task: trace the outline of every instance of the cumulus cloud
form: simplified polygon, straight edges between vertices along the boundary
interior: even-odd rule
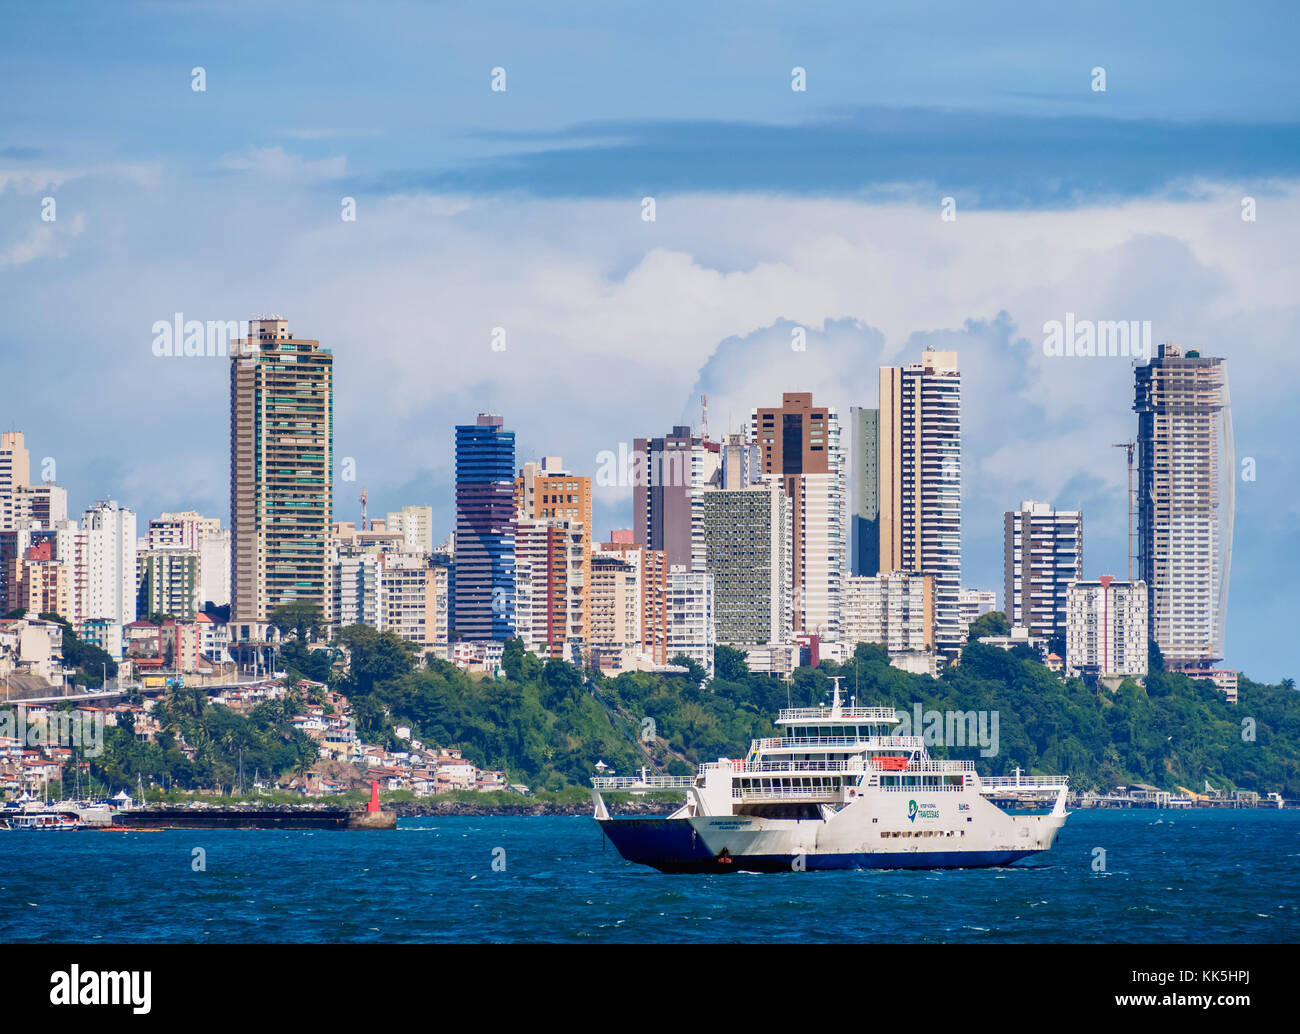
[[[309,159],[287,152],[280,145],[262,148],[250,147],[240,152],[223,155],[218,161],[218,166],[225,170],[246,172],[281,180],[321,180],[338,179],[346,174],[346,155],[320,159]]]
[[[641,221],[639,200],[552,201],[416,194],[359,198],[356,223],[341,222],[336,202],[294,188],[312,164],[273,148],[229,159],[227,166],[267,173],[257,192],[213,180],[200,211],[181,184],[146,193],[101,186],[94,228],[75,243],[76,273],[63,281],[12,269],[10,282],[29,299],[0,337],[0,359],[22,357],[37,334],[72,359],[57,373],[29,384],[11,412],[41,449],[71,458],[59,467],[77,506],[90,501],[100,458],[121,458],[141,512],[192,504],[224,515],[228,378],[220,360],[158,360],[149,352],[150,326],[178,311],[197,319],[240,318],[262,309],[285,313],[294,331],[333,348],[336,364],[336,453],[355,458],[374,513],[410,502],[432,503],[440,529],[451,527],[452,426],[482,411],[500,411],[519,436],[521,458],[560,454],[575,471],[594,474],[599,452],[698,417],[699,395],[708,393],[712,433],[743,424],[753,406],[778,402],[782,390],[810,390],[838,408],[875,404],[878,365],[915,361],[927,344],[959,351],[963,380],[965,566],[971,585],[1000,586],[1000,512],[1031,496],[1084,508],[1089,571],[1124,569],[1124,465],[1112,444],[1133,437],[1132,364],[1127,358],[1064,359],[1043,354],[1043,324],[1071,313],[1091,320],[1151,320],[1154,340],[1172,340],[1229,358],[1239,451],[1259,461],[1260,481],[1239,491],[1233,600],[1249,599],[1251,579],[1266,581],[1271,563],[1261,545],[1295,528],[1300,463],[1287,448],[1291,386],[1300,374],[1298,264],[1289,229],[1300,219],[1300,187],[1281,184],[1260,199],[1258,221],[1242,222],[1239,186],[1206,188],[1190,201],[1147,200],[1045,212],[966,212],[944,223],[937,206],[727,195],[660,197],[654,224]],[[145,441],[131,423],[107,419],[108,399],[131,397],[146,382],[155,397],[175,400],[178,433]],[[104,400],[89,448],[82,427],[47,420],[69,393]],[[625,492],[598,499],[597,530],[629,522]],[[1249,602],[1233,612],[1229,641],[1251,646]],[[173,471],[196,454],[200,473],[180,487]],[[357,486],[338,485],[338,510],[351,516]],[[806,353],[789,348],[794,325],[808,328]],[[320,175],[341,174],[342,158],[326,160]],[[491,348],[496,327],[506,330],[505,351]]]

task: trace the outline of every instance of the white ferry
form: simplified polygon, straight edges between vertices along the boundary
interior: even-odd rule
[[[834,869],[957,868],[1006,865],[1050,849],[1066,818],[1067,776],[979,777],[970,761],[930,759],[921,736],[891,735],[900,720],[892,708],[842,706],[837,678],[830,706],[784,709],[777,716],[782,736],[754,741],[746,757],[701,765],[695,776],[602,776],[593,778],[594,817],[624,859],[668,872],[774,871]],[[686,801],[666,817],[610,817],[601,793],[681,791]]]

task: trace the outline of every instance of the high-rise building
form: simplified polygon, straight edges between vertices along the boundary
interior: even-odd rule
[[[761,478],[761,455],[756,443],[748,441],[744,433],[732,433],[724,436],[721,446],[721,467],[718,487],[724,490],[740,490],[759,482]]]
[[[968,637],[970,625],[978,618],[997,609],[997,594],[992,590],[961,589],[958,602],[960,627],[963,640]]]
[[[203,516],[193,510],[180,512],[164,512],[149,522],[147,538],[141,541],[141,549],[154,550],[172,548],[192,549],[198,557],[198,581],[197,590],[200,609],[207,602],[220,606],[230,603],[230,529],[222,529],[220,518]]]
[[[515,635],[515,538],[514,523],[515,433],[504,429],[502,416],[481,413],[474,424],[456,426],[456,501],[455,574],[453,627],[466,642],[504,641]]]
[[[879,410],[860,407],[850,407],[851,438],[850,508],[851,544],[851,572],[856,575],[874,575],[880,571],[879,512],[879,437],[878,432]]]
[[[202,605],[199,596],[199,550],[176,545],[137,552],[137,613],[142,616],[162,614],[181,619],[194,619]]]
[[[1069,585],[1082,578],[1082,516],[1080,511],[1054,511],[1050,504],[1026,499],[1017,510],[1004,512],[1004,610],[1010,625],[1026,627],[1033,636],[1051,639],[1065,634],[1067,592]]]
[[[525,463],[515,481],[515,500],[517,517],[521,520],[541,519],[564,524],[578,551],[578,565],[574,578],[566,576],[564,590],[570,598],[559,605],[572,615],[569,638],[579,642],[587,638],[587,590],[590,580],[590,560],[592,549],[592,514],[591,477],[574,474],[565,468],[560,457],[544,457],[540,463],[532,461]],[[562,656],[562,652],[550,655]]]
[[[1143,582],[1117,581],[1110,575],[1094,580],[1078,581],[1070,586],[1067,595],[1065,671],[1071,676],[1146,676],[1148,668],[1148,589]]]
[[[448,581],[449,569],[443,558],[424,552],[388,553],[379,555],[381,583],[379,627],[421,647],[448,643]]]
[[[333,464],[333,355],[316,340],[293,337],[284,318],[270,316],[251,319],[248,339],[237,341],[230,360],[231,412],[231,622],[239,627],[239,638],[259,638],[257,627],[280,605],[297,602],[315,604],[326,617],[332,605],[329,535],[332,522]]]
[[[926,350],[920,362],[902,367],[881,367],[878,437],[879,572],[901,571],[930,574],[935,578],[935,646],[949,662],[956,659],[961,649],[961,627],[958,607],[961,567],[960,503],[961,499],[960,379],[957,353]]]
[[[882,643],[892,656],[905,653],[934,654],[934,579],[928,575],[894,572],[869,576],[852,576],[846,579],[843,610],[844,638],[847,643]]]
[[[591,557],[590,570],[589,608],[590,622],[589,647],[592,653],[592,666],[608,670],[620,670],[632,666],[637,656],[643,653],[643,609],[640,549],[606,551],[598,547]]]
[[[690,571],[680,564],[669,568],[667,583],[667,651],[669,663],[679,655],[693,660],[704,668],[707,678],[712,678],[714,673],[715,625],[713,607],[713,577],[706,571]]]
[[[1224,360],[1171,344],[1161,344],[1155,357],[1136,367],[1135,411],[1138,416],[1137,502],[1139,572],[1147,587],[1150,631],[1169,667],[1208,668],[1224,657],[1224,639],[1231,554],[1235,477],[1230,404]]]
[[[621,555],[630,560],[634,558],[640,566],[639,581],[641,597],[641,637],[640,652],[653,664],[666,664],[668,659],[667,630],[668,623],[667,610],[668,566],[665,552],[644,547],[636,543],[631,528],[611,531],[610,541],[599,546],[601,553]]]
[[[48,541],[36,542],[27,549],[21,564],[17,605],[26,609],[27,616],[34,618],[40,615],[52,613],[66,618],[71,612],[71,596],[72,578],[69,566],[56,559],[52,543]]]
[[[13,530],[15,521],[19,518],[18,503],[20,492],[30,484],[30,456],[21,431],[0,432],[0,532]]]
[[[358,623],[379,629],[381,622],[380,554],[345,548],[340,551],[334,565],[334,576],[332,580],[333,601],[330,620],[342,629]]]
[[[33,520],[39,522],[45,527],[67,519],[67,490],[51,482],[21,487],[16,492],[14,511],[17,520]]]
[[[414,554],[431,554],[433,550],[433,506],[407,505],[398,512],[390,512],[387,516],[385,527],[388,532],[400,532],[404,538],[402,552]]]
[[[706,569],[713,577],[716,641],[725,645],[783,643],[792,639],[792,530],[790,501],[779,482],[773,480],[739,490],[705,492],[703,502]]]
[[[571,658],[573,649],[583,647],[584,572],[590,560],[585,548],[587,533],[583,522],[554,518],[521,518],[515,521],[515,591],[516,613],[515,632],[529,650],[541,656],[560,659]]]
[[[634,439],[633,503],[634,537],[637,544],[665,552],[670,565],[702,570],[704,562],[702,499],[704,492],[721,479],[722,447],[693,433],[689,426],[677,425],[668,436]]]
[[[81,517],[81,529],[85,536],[84,553],[86,574],[85,595],[80,607],[82,619],[107,618],[123,626],[137,620],[137,572],[136,514],[129,509],[120,507],[115,500],[94,503]]]
[[[53,558],[67,569],[69,580],[67,610],[59,614],[80,630],[84,619],[83,609],[87,599],[88,567],[87,535],[76,521],[59,520],[38,528],[35,521],[19,521],[20,534],[32,545],[44,542],[50,543]],[[4,553],[3,537],[5,533],[0,533],[0,554]],[[0,563],[0,576],[4,571]]]
[[[756,408],[751,417],[750,440],[758,446],[762,476],[777,480],[791,501],[793,631],[834,641],[839,636],[840,595],[848,561],[847,513],[847,471],[841,448],[838,416],[833,408],[813,406],[811,393],[786,392],[780,408]]]

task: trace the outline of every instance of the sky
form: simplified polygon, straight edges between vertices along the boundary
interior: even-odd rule
[[[356,483],[336,479],[335,519],[357,519],[364,484],[372,517],[405,504],[433,505],[439,541],[452,529],[452,427],[494,410],[517,432],[518,461],[558,454],[575,473],[596,474],[601,452],[700,418],[705,393],[711,435],[742,427],[752,409],[799,390],[840,409],[877,404],[877,366],[917,361],[926,345],[958,351],[963,381],[963,584],[1002,592],[1002,512],[1030,498],[1084,511],[1084,575],[1126,574],[1124,441],[1135,437],[1132,358],[1045,356],[1043,324],[1064,318],[1151,321],[1153,337],[1227,358],[1237,464],[1252,460],[1255,480],[1237,479],[1226,663],[1264,681],[1297,674],[1290,633],[1300,539],[1293,386],[1300,371],[1300,111],[1296,18],[1286,4],[821,4],[611,4],[65,3],[0,6],[0,427],[25,431],[35,468],[49,458],[74,510],[113,497],[146,519],[168,508],[228,516],[228,372],[223,358],[154,356],[154,322],[283,313],[295,335],[319,339],[335,356],[335,455],[355,461]],[[630,525],[630,487],[601,486],[595,501],[596,533]],[[790,347],[795,327],[807,330],[806,350]]]

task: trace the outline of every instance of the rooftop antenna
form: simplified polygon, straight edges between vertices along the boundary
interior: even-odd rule
[[[708,439],[707,404],[707,394],[701,394],[702,418],[702,441],[707,443]]]
[[[1134,456],[1135,444],[1132,440],[1124,443],[1114,443],[1112,447],[1125,449],[1127,461],[1128,485],[1127,495],[1128,527],[1126,547],[1128,558],[1128,582],[1133,582],[1134,538],[1134,512],[1135,506],[1134,483]]]
[[[367,514],[368,494],[364,485],[361,490],[360,498],[361,506],[361,525],[360,530],[364,531],[368,530],[368,519]]]

